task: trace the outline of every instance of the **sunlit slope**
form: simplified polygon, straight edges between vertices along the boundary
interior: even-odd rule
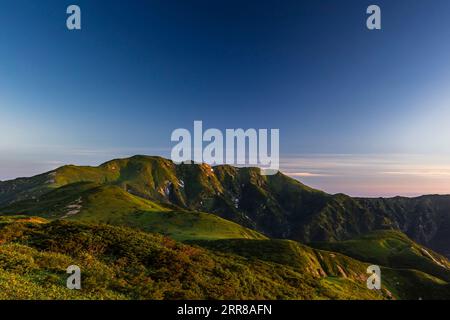
[[[386,297],[380,292],[368,290],[363,280],[357,281],[338,274],[319,274],[313,269],[320,266],[319,261],[306,272],[298,268],[257,258],[250,259],[240,255],[185,245],[159,235],[146,233],[126,228],[103,225],[83,224],[59,220],[49,223],[43,221],[35,222],[22,218],[17,221],[13,217],[0,219],[0,294],[0,298],[9,299],[380,299]],[[67,265],[77,264],[82,270],[82,290],[67,290],[65,286]],[[362,264],[354,272],[360,273],[362,269]],[[349,274],[354,271],[346,270]]]
[[[446,281],[450,281],[450,263],[448,259],[416,243],[399,231],[387,230],[380,230],[358,238],[346,241],[313,243],[312,246],[318,248],[342,253],[355,258],[359,260],[392,268],[415,269],[437,277]]]
[[[258,168],[237,168],[229,166],[218,166],[213,168],[205,164],[182,164],[176,165],[171,161],[160,157],[134,156],[134,157],[109,161],[97,167],[73,166],[64,166],[43,175],[0,183],[0,208],[21,200],[34,199],[53,189],[81,182],[89,182],[101,185],[116,186],[133,195],[159,203],[174,206],[182,209],[208,212],[276,237],[282,237],[289,234],[285,231],[290,223],[296,224],[299,219],[313,213],[322,206],[330,196],[322,192],[314,190],[280,173],[273,176],[262,176]],[[297,210],[299,214],[291,215],[289,210]]]
[[[223,252],[235,254],[245,257],[250,260],[257,259],[281,265],[287,265],[302,273],[320,277],[320,290],[331,287],[338,293],[336,300],[349,294],[351,287],[359,288],[365,286],[368,276],[366,272],[367,268],[371,263],[359,261],[340,253],[323,250],[319,250],[288,240],[219,240],[215,241],[194,241],[190,242],[217,252]],[[377,292],[385,298],[394,299],[450,299],[450,287],[447,281],[418,270],[399,268],[381,267],[382,290]]]
[[[129,158],[112,160],[97,167],[73,166],[64,166],[48,173],[29,178],[0,182],[0,214],[7,207],[19,201],[38,199],[48,192],[69,185],[88,182],[101,186],[114,186],[133,196],[151,201],[155,205],[171,208],[177,210],[207,212],[234,222],[274,238],[284,238],[302,242],[346,240],[379,229],[393,229],[402,231],[415,241],[450,258],[450,196],[426,196],[415,198],[369,199],[353,198],[343,194],[331,195],[311,188],[281,173],[269,176],[263,176],[258,168],[238,168],[226,165],[212,167],[205,164],[175,164],[171,161],[160,157],[142,156],[134,156]]]
[[[105,223],[115,225],[132,227],[151,232],[157,232],[179,240],[194,239],[216,239],[235,238],[264,239],[265,237],[257,232],[211,214],[175,209],[157,204],[149,200],[135,196],[114,185],[99,185],[92,183],[74,183],[51,191],[42,196],[35,199],[18,202],[2,209],[3,214],[24,214],[43,217],[49,219],[59,219],[98,223]]]

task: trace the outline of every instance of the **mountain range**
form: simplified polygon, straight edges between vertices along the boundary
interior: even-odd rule
[[[67,165],[37,176],[0,182],[0,206],[1,224],[0,267],[8,274],[0,276],[0,284],[11,276],[23,282],[32,281],[34,290],[23,298],[45,297],[46,290],[39,280],[43,273],[54,278],[55,284],[64,280],[57,269],[43,263],[30,273],[8,269],[14,260],[2,256],[15,253],[18,245],[26,258],[35,261],[40,252],[47,252],[49,261],[62,254],[66,260],[74,259],[85,265],[85,256],[89,255],[99,268],[111,271],[101,292],[92,287],[88,293],[69,294],[56,288],[55,298],[218,298],[244,299],[251,298],[284,299],[387,299],[450,299],[450,232],[450,196],[429,195],[416,198],[355,198],[342,194],[333,195],[309,187],[281,173],[269,176],[262,175],[259,168],[238,168],[226,165],[212,167],[206,164],[176,164],[162,157],[136,156],[109,161],[97,167]],[[366,268],[370,263],[382,266],[383,289],[372,291],[366,288]],[[162,258],[165,263],[155,264],[148,246],[164,251],[168,240],[176,252]],[[187,285],[187,280],[167,266],[180,264],[195,278],[195,288]],[[135,257],[141,271],[139,281],[123,263],[130,255]],[[176,284],[154,275],[165,264]],[[176,250],[197,252],[205,261],[201,268],[192,256],[181,254]],[[104,248],[94,250],[89,246],[98,242],[119,246],[120,250]],[[93,230],[100,235],[83,245],[85,230]],[[132,281],[153,284],[133,291]],[[119,243],[123,237],[132,242],[133,252],[128,252],[128,245]],[[129,280],[112,285],[119,274]],[[80,247],[70,252],[68,243],[78,243]],[[228,291],[221,292],[225,280],[230,281]],[[212,265],[221,266],[223,273],[216,274]],[[10,292],[20,298],[20,292]],[[15,236],[4,238],[8,232]]]

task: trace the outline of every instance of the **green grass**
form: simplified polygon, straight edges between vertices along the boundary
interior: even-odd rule
[[[297,272],[319,278],[320,282],[317,286],[318,292],[333,292],[333,299],[344,299],[351,298],[352,291],[365,286],[368,275],[366,271],[368,266],[373,263],[362,262],[340,253],[323,250],[319,250],[288,240],[239,240],[198,241],[191,241],[187,243],[195,244],[213,251],[239,255],[246,258],[250,261],[261,260],[292,268]],[[447,281],[418,270],[399,268],[382,267],[381,273],[382,285],[381,296],[371,298],[408,299],[448,299],[450,295],[450,288]]]
[[[444,257],[416,243],[399,231],[387,230],[380,230],[358,238],[346,241],[313,243],[312,246],[319,248],[342,253],[355,258],[359,260],[392,268],[415,269],[424,272],[442,279],[446,281],[450,281],[450,262]]]
[[[367,265],[355,260],[340,254],[324,251],[317,250],[293,241],[287,240],[253,240],[231,239],[229,240],[205,241],[199,240],[189,241],[190,244],[196,244],[209,249],[216,251],[236,254],[251,259],[257,259],[292,267],[302,272],[312,274],[318,277],[323,276],[343,276],[342,270],[348,270],[347,277],[355,280],[360,278],[365,272]]]
[[[388,268],[382,268],[382,291],[368,290],[366,284],[368,264],[337,253],[314,249],[289,240],[258,240],[238,239],[216,240],[196,240],[183,244],[169,238],[128,228],[57,220],[50,223],[41,218],[22,216],[0,217],[0,299],[372,299],[447,299],[450,294],[447,282],[422,272],[413,270]],[[72,291],[65,288],[66,268],[73,264],[80,266],[82,273],[82,291]]]
[[[35,200],[28,200],[16,203],[2,210],[6,214],[23,214],[43,217],[49,219],[62,219],[93,223],[105,223],[115,225],[133,227],[144,231],[161,233],[178,240],[197,239],[224,239],[228,238],[265,239],[266,237],[259,233],[232,222],[211,214],[171,208],[131,194],[114,185],[100,185],[93,183],[80,182],[71,184],[54,190]]]
[[[61,193],[72,191],[75,197],[77,188],[84,184],[120,188],[131,195],[173,208],[189,211],[208,212],[239,224],[273,236],[280,236],[288,223],[286,213],[291,210],[306,210],[298,202],[303,198],[309,202],[309,198],[317,196],[321,198],[318,205],[322,206],[322,197],[324,193],[316,191],[303,185],[299,182],[280,174],[273,176],[262,176],[258,168],[235,168],[228,166],[219,166],[212,168],[205,164],[184,164],[176,165],[171,161],[160,157],[134,156],[129,158],[112,160],[97,167],[66,165],[43,175],[0,183],[0,211],[13,214],[23,213],[26,208],[33,214],[58,216],[65,208],[57,207],[66,202],[46,203],[47,193],[52,190]],[[56,193],[50,192],[49,196],[55,197]],[[34,204],[38,200],[42,205]],[[69,200],[76,201],[76,197]],[[137,202],[133,197],[132,202]],[[13,209],[23,209],[18,211]]]
[[[37,176],[0,182],[0,212],[17,213],[11,210],[13,206],[29,201],[41,201],[42,205],[31,204],[32,214],[58,216],[58,203],[47,203],[51,206],[44,206],[46,194],[50,191],[86,183],[107,187],[117,187],[134,196],[149,200],[156,204],[178,210],[206,212],[211,213],[262,233],[272,238],[286,238],[306,243],[314,241],[338,241],[365,234],[374,230],[390,228],[404,230],[417,241],[449,257],[450,229],[450,196],[426,196],[415,198],[369,199],[353,198],[342,194],[332,195],[311,188],[281,173],[264,177],[257,168],[238,168],[225,165],[213,167],[203,164],[176,164],[164,158],[138,155],[129,158],[112,160],[96,167],[68,165]],[[437,228],[432,231],[421,223],[422,220]],[[134,204],[138,207],[147,206],[142,204]],[[30,208],[22,205],[22,209]],[[104,199],[107,205],[109,199]],[[135,198],[129,200],[137,202]]]
[[[218,239],[266,239],[265,236],[257,232],[211,214],[195,212],[173,212],[155,213],[151,213],[143,212],[135,213],[129,221],[128,225],[137,228],[150,232],[154,232],[169,236],[174,239],[182,241],[184,240],[201,239],[211,240]]]
[[[146,233],[127,228],[104,225],[94,225],[63,221],[47,223],[38,219],[39,223],[19,217],[0,218],[0,298],[7,299],[328,299],[332,298],[355,299],[379,299],[384,297],[377,292],[367,290],[362,282],[344,278],[336,279],[339,284],[339,288],[323,285],[324,278],[293,267],[255,258],[251,259],[231,253],[210,250],[199,247],[182,244],[160,235]],[[66,267],[73,264],[78,265],[82,272],[82,290],[72,291],[65,288]]]
[[[113,160],[97,167],[64,166],[52,172],[34,177],[0,182],[0,223],[0,291],[0,298],[13,297],[27,299],[53,298],[72,299],[176,299],[180,298],[195,299],[385,299],[440,299],[449,297],[450,265],[447,259],[413,242],[400,232],[380,231],[349,241],[314,243],[314,248],[287,240],[270,240],[264,235],[245,227],[261,230],[274,238],[281,237],[307,241],[311,239],[331,240],[346,239],[355,234],[364,234],[378,224],[375,214],[367,210],[357,201],[344,195],[333,196],[307,187],[285,175],[263,176],[254,168],[239,169],[228,166],[178,165],[159,157],[136,156],[132,158]],[[85,274],[86,290],[79,292],[68,292],[64,288],[64,267],[69,261],[93,272]],[[369,264],[382,265],[383,288],[381,292],[366,290],[366,269]],[[15,285],[8,289],[9,282]],[[388,226],[387,220],[381,224]]]

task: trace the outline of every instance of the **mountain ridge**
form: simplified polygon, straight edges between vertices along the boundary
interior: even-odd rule
[[[344,194],[333,195],[311,188],[292,178],[280,173],[270,176],[262,176],[258,168],[239,168],[227,165],[216,166],[212,167],[206,164],[175,164],[170,160],[160,157],[137,155],[129,158],[110,160],[96,167],[67,165],[46,173],[32,177],[0,182],[0,212],[5,212],[27,201],[34,200],[38,201],[44,194],[54,189],[81,182],[90,182],[102,185],[113,185],[132,195],[175,209],[193,211],[208,212],[264,234],[270,237],[290,239],[306,243],[314,241],[341,241],[379,229],[391,229],[403,231],[414,240],[449,257],[450,237],[450,195],[429,195],[412,198],[401,197],[387,198],[353,198]],[[33,206],[30,206],[28,212],[33,213]]]
[[[68,165],[37,176],[0,182],[0,287],[11,297],[45,297],[47,288],[51,288],[53,297],[73,299],[78,296],[64,293],[58,285],[65,270],[59,270],[61,261],[74,261],[101,274],[100,278],[88,272],[88,290],[81,298],[134,299],[220,298],[298,299],[447,299],[450,295],[450,263],[447,258],[408,238],[403,232],[411,234],[423,242],[441,242],[443,249],[448,248],[445,233],[447,212],[447,197],[435,197],[380,199],[353,198],[343,194],[332,195],[309,187],[281,173],[271,176],[261,175],[258,168],[238,168],[230,166],[211,166],[204,164],[176,164],[162,157],[136,156],[129,158],[111,160],[96,167]],[[366,289],[366,268],[371,264],[380,264],[384,285],[380,292]],[[130,255],[138,265],[139,270],[127,270]],[[185,276],[195,282],[194,288],[187,284]],[[157,250],[143,258],[149,247]],[[5,284],[11,281],[19,284],[10,288]],[[192,259],[186,252],[199,252]],[[225,280],[233,282],[224,288]],[[51,279],[50,283],[43,282],[42,278]]]

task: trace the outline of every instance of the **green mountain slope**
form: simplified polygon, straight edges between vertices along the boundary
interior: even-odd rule
[[[395,231],[382,230],[371,233],[353,240],[334,242],[313,243],[312,246],[321,249],[338,252],[365,262],[393,268],[415,269],[437,277],[446,281],[450,281],[450,262],[444,257],[414,242],[401,232]]]
[[[410,198],[398,197],[387,199],[380,198],[376,199],[356,199],[358,203],[377,218],[378,225],[386,225],[392,228],[400,230],[406,234],[415,241],[428,247],[450,258],[450,196],[442,195],[428,195],[414,198]]]
[[[185,245],[161,236],[114,226],[83,224],[58,220],[47,224],[44,220],[16,217],[0,218],[0,298],[7,299],[278,299],[376,299],[387,298],[386,291],[373,291],[365,288],[365,281],[358,279],[358,274],[364,271],[365,265],[348,258],[341,257],[346,274],[351,274],[356,276],[346,277],[332,270],[324,270],[322,275],[314,270],[322,265],[315,257],[310,268],[306,269],[258,258],[251,259],[229,252],[213,251],[196,246]],[[82,269],[82,289],[72,291],[65,288],[66,268],[74,264]],[[314,257],[310,250],[303,255]],[[323,253],[325,257],[331,254]],[[303,246],[297,250],[304,250]]]
[[[3,216],[0,243],[6,258],[0,268],[0,285],[13,296],[46,297],[42,286],[50,285],[55,298],[184,298],[345,299],[441,299],[450,297],[449,287],[448,262],[445,258],[413,242],[399,232],[383,231],[354,240],[342,241],[378,228],[424,230],[423,221],[415,228],[416,218],[428,215],[433,221],[436,211],[445,220],[445,197],[417,199],[392,199],[396,204],[383,199],[354,199],[345,195],[330,195],[310,188],[280,173],[273,176],[261,176],[259,169],[185,164],[175,165],[171,161],[156,157],[138,156],[110,161],[98,167],[65,166],[43,175],[0,183],[0,212]],[[129,274],[127,257],[139,254],[127,252],[122,255],[103,251],[103,244],[120,242],[124,235],[131,241],[164,243],[173,240],[128,229],[100,226],[99,223],[133,228],[150,233],[158,233],[194,246],[175,245],[202,253],[206,264],[220,266],[222,271],[195,264],[184,265],[186,257],[161,254],[158,265],[174,264],[191,269],[195,289],[188,286],[184,279],[170,274],[181,283],[164,283],[165,289],[154,289],[153,265],[148,266],[146,261],[139,261],[139,272],[146,275],[136,280]],[[100,293],[92,288],[82,293],[67,293],[58,286],[63,276],[51,265],[72,260],[90,267],[85,256],[98,267],[97,272],[107,275],[102,279],[113,286],[103,285]],[[383,290],[378,292],[366,289],[366,269],[369,264],[382,265]],[[324,240],[329,242],[317,244],[321,251],[289,240],[270,240],[258,230],[269,236],[305,241]],[[133,292],[130,286],[122,288],[122,276],[144,284]],[[233,283],[227,292],[216,287],[229,280]],[[76,244],[85,242],[86,233],[95,233],[94,238],[87,239],[87,246]],[[123,270],[114,265],[117,260],[125,259]],[[18,284],[13,289],[6,289],[8,280]],[[47,255],[44,262],[35,263],[43,254]],[[23,292],[27,286],[34,288],[32,293]],[[53,279],[54,283],[44,284],[43,279]],[[18,214],[24,215],[19,219],[13,217]]]
[[[331,286],[343,295],[348,288],[340,288],[339,283],[344,279],[364,285],[368,276],[366,272],[368,266],[373,263],[359,261],[339,253],[315,249],[289,240],[244,240],[232,239],[230,240],[204,241],[194,241],[188,242],[207,248],[216,252],[230,253],[245,257],[251,261],[256,259],[291,267],[300,273],[309,274],[320,277],[320,283],[319,288]],[[418,270],[402,268],[382,267],[381,271],[382,287],[381,293],[385,298],[400,299],[448,299],[450,292],[450,287],[447,281]]]
[[[417,198],[368,199],[354,198],[341,194],[331,195],[308,187],[295,180],[280,173],[272,176],[262,176],[258,168],[237,168],[229,166],[219,166],[212,168],[208,165],[186,164],[175,165],[172,161],[157,157],[135,156],[130,158],[113,160],[96,167],[65,166],[48,173],[34,177],[0,182],[0,213],[9,212],[20,202],[21,212],[32,214],[41,214],[33,203],[26,208],[24,200],[41,200],[49,191],[75,184],[89,182],[99,186],[115,186],[133,197],[130,202],[151,201],[153,206],[168,208],[174,211],[189,211],[208,212],[274,238],[284,238],[303,242],[322,241],[337,241],[349,239],[378,229],[390,229],[402,231],[415,241],[445,255],[450,258],[450,196],[425,196]],[[47,215],[55,214],[56,208],[42,206]],[[114,216],[112,207],[109,215]],[[136,205],[139,209],[142,203]]]
[[[59,219],[98,223],[106,223],[114,225],[134,227],[141,230],[163,234],[179,240],[196,239],[213,239],[236,238],[261,239],[267,238],[255,231],[254,231],[214,215],[200,212],[173,209],[133,195],[114,185],[100,185],[93,183],[80,182],[67,185],[53,190],[36,199],[20,201],[2,209],[4,214],[29,214],[49,219]]]
[[[18,180],[9,181],[0,183],[0,207],[6,207],[17,201],[37,199],[50,190],[75,183],[90,182],[101,185],[114,185],[133,195],[160,203],[190,210],[209,212],[276,237],[288,236],[286,231],[292,223],[289,218],[291,210],[300,210],[302,214],[293,216],[294,220],[313,213],[324,204],[330,196],[305,186],[295,180],[280,174],[273,176],[262,176],[257,168],[244,168],[240,169],[229,166],[220,166],[213,168],[207,165],[186,164],[176,165],[170,161],[159,157],[136,156],[129,158],[110,161],[98,167],[88,167],[66,166],[59,168],[52,172],[36,177],[20,179],[20,189]]]

